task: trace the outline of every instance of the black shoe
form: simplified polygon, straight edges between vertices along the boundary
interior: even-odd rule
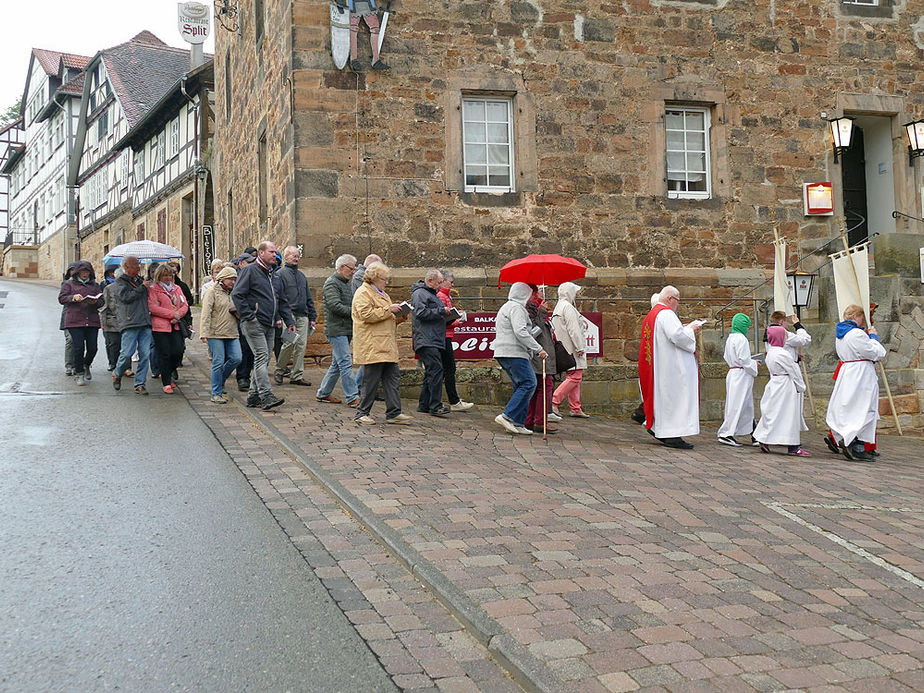
[[[826,435],[823,439],[828,448],[832,453],[840,455],[841,451],[837,444],[834,440],[830,435]]]
[[[450,408],[444,405],[440,405],[439,407],[435,409],[430,411],[430,415],[438,417],[444,417],[448,416],[451,412]]]
[[[361,63],[357,60],[351,60],[349,64],[351,71],[358,72],[363,70]]]
[[[265,397],[260,404],[260,408],[265,411],[269,410],[280,405],[284,403],[285,400],[274,395],[270,394]]]
[[[178,375],[177,370],[173,369],[171,376],[172,383],[174,383],[175,384],[178,380]]]
[[[294,380],[290,379],[289,384],[299,386],[310,386],[313,384],[309,381],[307,381],[300,379],[296,379]]]
[[[252,393],[248,395],[246,402],[246,407],[251,408],[257,407],[261,405],[262,401],[259,395],[255,393]]]
[[[65,375],[67,376],[71,376],[75,375],[75,372],[73,368],[74,367],[68,366],[65,369]]]
[[[250,380],[238,380],[237,383],[239,391],[244,392],[248,391],[250,387]]]
[[[134,388],[134,390],[135,394],[147,396],[149,393],[146,388],[145,385],[140,385]]]
[[[371,65],[373,70],[389,70],[390,66],[380,59]]]
[[[641,425],[645,423],[646,419],[645,415],[643,410],[636,409],[631,416],[631,419],[635,422]]]
[[[384,397],[378,395],[375,397],[375,401],[379,402],[383,402],[385,401]]]
[[[113,386],[114,390],[119,391],[121,388],[121,377],[114,375],[113,376]]]
[[[654,429],[646,429],[647,432],[653,437],[657,438],[654,433],[653,430]]]
[[[875,458],[864,450],[862,444],[852,444],[850,445],[845,445],[841,446],[841,450],[847,459],[853,461],[869,461]]]
[[[693,449],[694,445],[685,441],[679,437],[669,438],[659,439],[663,445],[670,448],[677,449]]]
[[[284,381],[283,379],[283,375],[275,372],[273,378],[275,383],[279,385],[282,385]]]

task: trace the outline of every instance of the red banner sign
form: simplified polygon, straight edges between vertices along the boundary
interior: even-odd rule
[[[468,312],[466,323],[456,324],[453,345],[456,360],[473,360],[494,359],[493,346],[495,331],[496,312],[484,312],[478,313]],[[587,344],[585,351],[586,357],[603,356],[602,334],[602,312],[581,312],[584,319],[584,328]]]

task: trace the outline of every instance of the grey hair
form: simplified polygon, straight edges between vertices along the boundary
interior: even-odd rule
[[[225,263],[222,259],[216,259],[211,262],[210,269],[213,273],[218,267],[224,267]]]
[[[425,277],[425,281],[430,281],[437,278],[441,276],[440,270],[436,269],[431,269],[427,271]]]
[[[335,269],[338,270],[342,268],[346,264],[351,262],[355,264],[357,263],[357,259],[353,255],[347,254],[343,254],[336,259],[335,264]]]
[[[298,253],[300,254],[298,247],[293,245],[290,245],[285,247],[282,254],[283,258],[291,254]]]
[[[378,262],[383,263],[382,259],[379,255],[375,254],[368,254],[363,263],[367,268],[374,262]]]
[[[679,290],[675,287],[671,285],[664,286],[659,293],[660,302],[662,303],[672,297],[676,297],[679,299],[680,294]]]
[[[123,258],[120,267],[124,268],[128,262],[130,260],[134,260],[139,263],[139,259],[135,256],[129,255],[124,257]]]
[[[451,270],[445,269],[441,269],[443,270],[440,270],[443,276],[444,280],[454,279],[454,274]]]

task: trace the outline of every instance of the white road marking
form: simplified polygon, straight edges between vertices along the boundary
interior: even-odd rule
[[[887,508],[843,503],[837,504],[800,504],[763,501],[764,505],[801,526],[816,532],[849,551],[869,561],[875,565],[903,579],[924,590],[924,581],[913,574],[871,553],[847,540],[812,523],[787,510],[783,506],[812,509],[853,510],[866,510],[886,512],[922,512],[918,510],[907,508]]]

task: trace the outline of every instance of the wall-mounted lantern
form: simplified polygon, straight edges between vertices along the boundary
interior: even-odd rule
[[[851,146],[854,129],[854,118],[847,116],[843,116],[839,118],[830,119],[829,123],[831,127],[833,138],[834,163],[838,163],[839,154],[841,154]]]
[[[909,143],[908,147],[909,155],[909,166],[913,166],[914,158],[924,155],[924,120],[918,120],[904,125]]]

